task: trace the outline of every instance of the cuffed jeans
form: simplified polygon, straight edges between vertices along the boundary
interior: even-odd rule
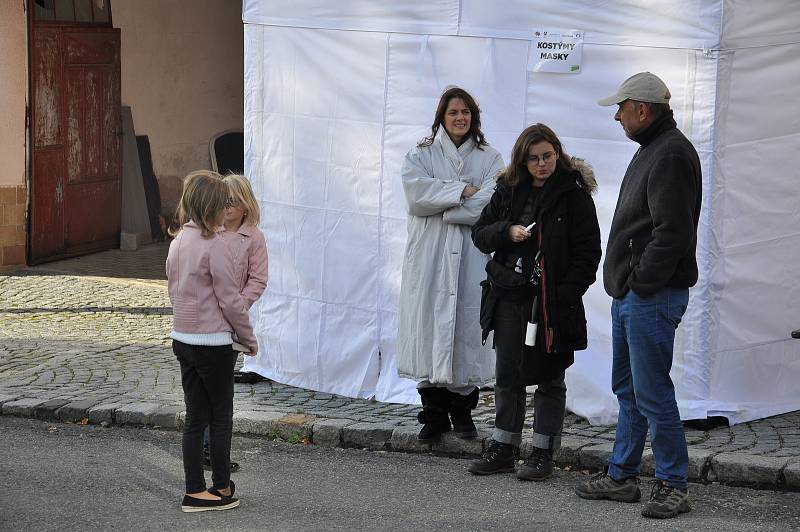
[[[534,447],[545,449],[555,449],[560,448],[566,401],[566,386],[564,382],[564,373],[560,377],[538,386],[534,394],[534,427],[532,443]],[[526,387],[522,385],[511,386],[507,387],[496,384],[495,389],[496,416],[492,439],[498,442],[520,446],[526,410]]]
[[[651,297],[643,298],[630,291],[621,299],[614,299],[612,305],[612,341],[613,347],[612,388],[619,401],[619,415],[613,452],[609,460],[608,475],[617,480],[638,476],[647,433],[649,428],[653,453],[656,464],[655,477],[674,487],[683,488],[687,486],[688,457],[686,440],[675,397],[674,386],[669,374],[672,364],[675,332],[687,307],[689,294],[688,289],[665,288]]]
[[[526,319],[524,315],[525,304],[515,301],[499,300],[495,308],[494,321],[494,338],[497,357],[497,380],[494,388],[496,409],[495,426],[492,437],[494,441],[515,445],[520,445],[526,412],[526,386],[517,382],[522,362]],[[566,401],[566,386],[564,382],[565,373],[561,370],[560,374],[548,381],[539,384],[534,394],[534,423],[533,446],[545,449],[556,449],[560,447]]]
[[[237,356],[230,346],[195,346],[173,340],[173,351],[180,364],[186,414],[182,443],[186,493],[199,493],[206,489],[203,467],[203,432],[208,425],[210,433],[210,449],[213,488],[226,489],[230,481],[230,455],[233,408],[233,372]]]

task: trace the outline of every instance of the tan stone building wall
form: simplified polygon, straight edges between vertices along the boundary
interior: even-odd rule
[[[242,2],[234,0],[111,0],[113,25],[121,30],[122,103],[132,107],[134,125],[137,135],[148,134],[152,152],[154,170],[160,184],[163,212],[172,213],[179,197],[182,179],[189,171],[211,168],[208,146],[211,136],[224,130],[243,128],[243,25],[241,19]]]
[[[0,163],[0,239],[0,270],[25,263],[25,222],[26,200],[25,177],[26,145],[25,118],[27,66],[26,55],[27,51],[26,20],[22,2],[2,1],[0,5]]]

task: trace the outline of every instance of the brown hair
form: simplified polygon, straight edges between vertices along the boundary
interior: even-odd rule
[[[191,220],[200,228],[203,238],[210,238],[215,232],[214,221],[224,209],[229,196],[227,186],[218,173],[208,170],[198,170],[187,175],[183,182],[183,189],[176,213],[177,221],[179,225],[178,230],[170,230],[169,235],[175,237],[185,223]]]
[[[244,175],[236,174],[228,174],[223,179],[229,189],[230,197],[238,204],[242,204],[244,211],[244,218],[243,223],[246,223],[254,227],[258,226],[260,219],[260,211],[258,203],[254,195],[250,182]]]
[[[523,179],[533,179],[527,168],[528,151],[530,146],[541,142],[547,142],[552,145],[558,156],[554,173],[560,173],[573,170],[570,156],[564,152],[561,142],[552,129],[542,123],[538,123],[528,127],[520,134],[513,147],[510,163],[504,171],[498,176],[498,180],[514,188]]]
[[[443,122],[446,111],[450,100],[455,99],[461,99],[470,111],[471,117],[470,128],[466,135],[474,140],[478,149],[488,145],[481,130],[480,110],[474,98],[466,91],[458,87],[451,87],[444,92],[441,97],[436,110],[434,121],[431,127],[431,135],[422,139],[418,144],[419,147],[423,147],[430,146],[433,142],[439,129]]]

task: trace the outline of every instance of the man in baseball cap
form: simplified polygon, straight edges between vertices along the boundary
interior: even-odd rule
[[[619,105],[614,116],[630,139],[641,145],[629,166],[623,180],[607,243],[603,272],[604,287],[612,299],[612,388],[619,402],[619,415],[613,452],[609,459],[607,472],[579,485],[575,491],[582,498],[637,502],[641,497],[638,480],[643,449],[649,428],[656,467],[656,485],[642,511],[644,517],[669,518],[691,510],[687,485],[688,456],[686,441],[669,372],[672,365],[675,333],[688,304],[689,290],[697,281],[696,234],[701,204],[701,167],[696,151],[688,139],[678,130],[669,105],[670,93],[665,83],[651,72],[641,72],[625,80],[615,94],[598,102],[602,106]]]

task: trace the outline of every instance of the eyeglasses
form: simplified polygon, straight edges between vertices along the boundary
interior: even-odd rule
[[[238,201],[237,201],[233,198],[228,198],[225,203],[225,207],[227,208],[234,207],[238,205]]]
[[[541,162],[548,163],[555,155],[554,151],[549,152],[545,153],[540,157],[536,155],[529,155],[527,159],[528,162],[537,165]]]

